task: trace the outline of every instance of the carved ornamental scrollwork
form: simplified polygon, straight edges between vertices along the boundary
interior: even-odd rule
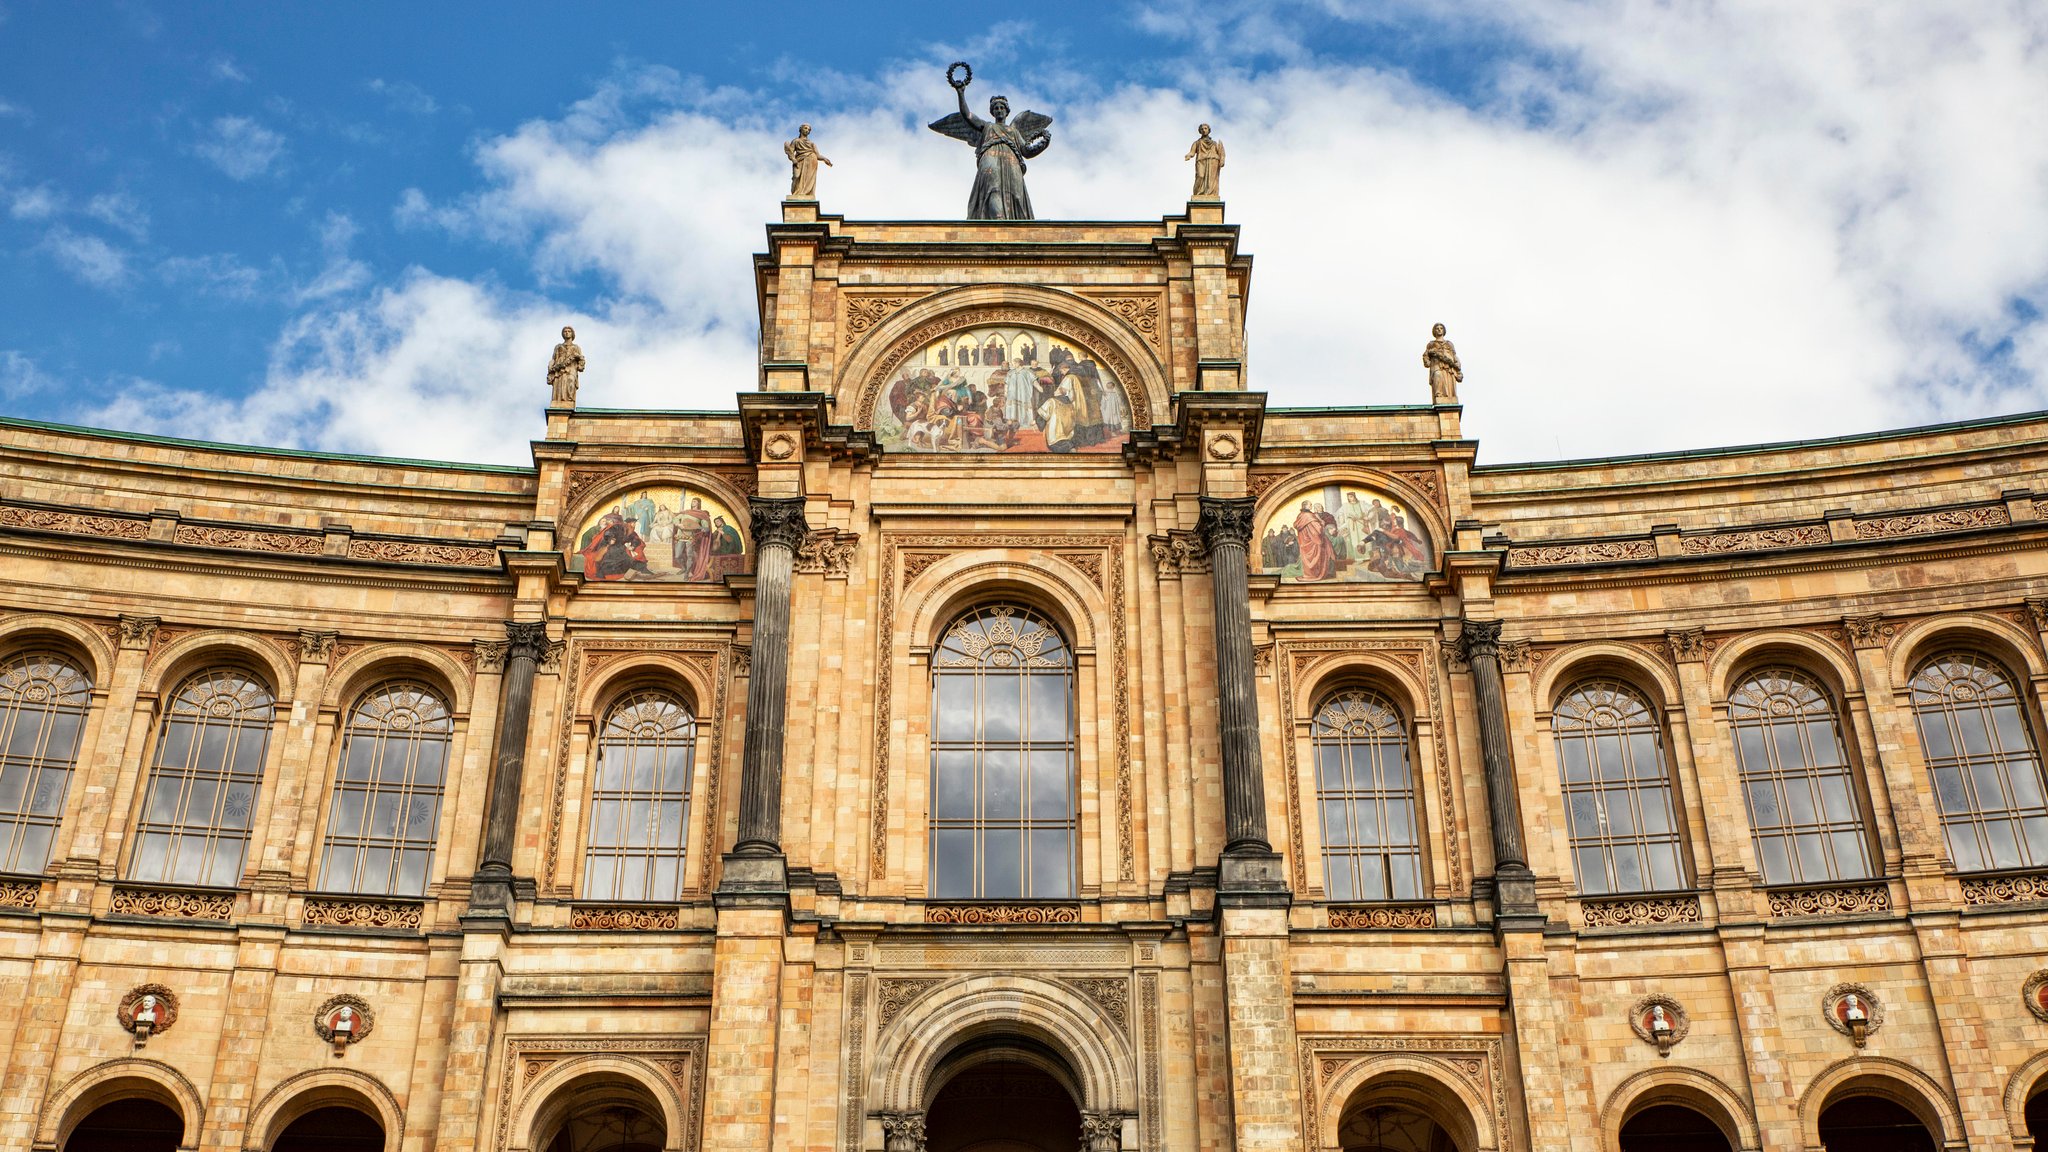
[[[1683,894],[1679,895],[1645,895],[1620,898],[1586,899],[1581,906],[1587,928],[1640,927],[1702,923],[1704,918],[1698,895]]]
[[[498,552],[494,547],[434,542],[354,538],[349,541],[347,554],[350,559],[402,564],[454,567],[489,568],[498,566]]]
[[[524,658],[538,662],[545,654],[549,643],[544,622],[506,622],[506,658]]]
[[[1513,546],[1508,549],[1508,567],[1515,568],[1562,566],[1614,563],[1656,559],[1656,546],[1652,540],[1625,540],[1543,545]]]
[[[1116,1152],[1123,1147],[1122,1134],[1126,1117],[1125,1113],[1108,1111],[1082,1113],[1082,1152]]]
[[[1945,509],[1856,520],[1855,533],[1859,540],[1873,540],[1938,532],[1944,532],[2003,526],[2011,522],[2007,509],[2002,504],[1976,507]]]
[[[305,902],[302,918],[304,924],[310,926],[418,930],[423,923],[423,904],[418,902],[316,897],[309,897]]]
[[[966,925],[1035,925],[1076,924],[1082,922],[1078,906],[1063,905],[981,903],[926,904],[924,918],[926,923]]]
[[[1845,616],[1842,623],[1852,644],[1856,648],[1873,647],[1889,647],[1899,628],[1880,614]]]
[[[672,931],[680,928],[680,910],[677,906],[619,905],[574,905],[571,910],[570,927],[577,930],[602,931]]]
[[[1883,883],[1778,890],[1769,891],[1768,899],[1771,915],[1775,917],[1824,916],[1885,912],[1893,910],[1888,888]]]
[[[473,657],[476,671],[480,674],[495,674],[503,671],[509,645],[504,641],[477,640],[473,642]]]
[[[116,621],[116,637],[119,648],[135,650],[146,650],[150,648],[159,629],[160,621],[158,617],[122,615]]]
[[[876,1013],[877,1029],[884,1028],[905,1009],[943,982],[940,977],[910,977],[906,978],[884,978],[879,981]]]
[[[324,550],[324,536],[319,533],[306,533],[180,523],[175,530],[172,538],[177,544],[247,551],[256,551],[303,556],[319,556]]]
[[[1189,530],[1176,529],[1162,535],[1148,537],[1149,548],[1160,577],[1176,579],[1185,574],[1206,573],[1210,570],[1210,563],[1206,549],[1197,533]]]
[[[757,548],[778,546],[789,549],[794,555],[811,533],[804,516],[805,502],[802,498],[776,499],[753,497],[749,501],[752,535]]]
[[[1961,880],[1964,904],[1974,906],[2041,901],[2048,900],[2048,872],[1976,877],[1966,876]]]
[[[133,887],[119,887],[114,890],[109,911],[115,914],[156,918],[197,920],[225,922],[232,918],[236,894],[229,892],[205,892]]]
[[[1488,658],[1499,659],[1501,654],[1501,643],[1502,621],[1465,620],[1457,642],[1459,657],[1468,664],[1476,658]]]
[[[1717,645],[1709,641],[1704,628],[1667,630],[1666,635],[1666,646],[1673,663],[1703,662],[1710,656]]]
[[[1077,977],[1061,981],[1079,991],[1116,1024],[1120,1032],[1128,1030],[1130,1003],[1130,985],[1125,977]]]
[[[849,348],[877,327],[889,316],[914,301],[918,297],[906,295],[875,296],[850,293],[841,293],[842,311],[841,326],[844,333],[844,346]]]
[[[1409,904],[1391,904],[1332,906],[1328,909],[1328,924],[1331,929],[1426,929],[1438,926],[1435,908],[1432,904],[1413,903]]]
[[[39,882],[26,880],[0,880],[0,909],[19,910],[33,910],[38,903],[41,886]]]
[[[1156,349],[1163,347],[1162,330],[1163,300],[1157,296],[1105,295],[1090,297],[1142,336]]]
[[[879,1116],[885,1139],[885,1152],[926,1152],[925,1114],[921,1112],[883,1112]]]
[[[1680,553],[1694,556],[1784,548],[1825,545],[1832,541],[1831,531],[1824,523],[1781,527],[1737,530],[1682,537],[1679,543]]]
[[[26,528],[123,540],[141,540],[148,537],[149,519],[116,515],[100,515],[7,505],[0,507],[0,527]]]

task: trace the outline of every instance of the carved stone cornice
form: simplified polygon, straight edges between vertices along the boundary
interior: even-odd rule
[[[829,397],[819,392],[746,392],[739,397],[738,407],[750,457],[758,462],[768,456],[763,433],[772,426],[780,426],[798,432],[807,446],[825,449],[835,456],[856,459],[879,457],[883,451],[870,432],[831,423],[828,416]]]
[[[1254,501],[1248,498],[1234,499],[1205,496],[1201,498],[1197,530],[1206,553],[1213,553],[1220,545],[1234,545],[1246,549],[1255,531],[1254,520]]]
[[[507,637],[506,657],[511,658],[523,657],[537,662],[545,655],[548,644],[545,622],[530,622],[508,621],[506,625]]]
[[[801,497],[782,499],[754,497],[749,500],[752,534],[756,548],[781,547],[795,554],[809,537],[810,530],[805,517],[805,501]]]

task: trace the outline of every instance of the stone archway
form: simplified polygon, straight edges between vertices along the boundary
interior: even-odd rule
[[[1057,1054],[1027,1041],[990,1037],[951,1052],[934,1077],[925,1111],[926,1152],[1072,1152],[1083,1147],[1083,1121],[1071,1071]]]

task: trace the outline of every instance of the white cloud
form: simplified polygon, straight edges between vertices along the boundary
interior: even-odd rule
[[[408,81],[392,81],[376,78],[367,82],[366,87],[372,92],[384,97],[391,109],[419,116],[433,115],[440,107],[433,97],[418,86]]]
[[[107,193],[94,196],[84,209],[88,216],[126,233],[138,241],[147,235],[150,220],[147,210],[131,196],[125,193]]]
[[[2031,111],[2048,104],[2048,8],[1654,3],[1650,0],[1379,6],[1358,17],[1332,0],[1312,6],[1318,18],[1421,22],[1420,33],[1500,50],[1476,77],[1481,98],[1462,105],[1396,74],[1318,58],[1286,12],[1209,4],[1166,10],[1196,45],[1177,80],[1103,88],[1087,78],[987,58],[975,99],[998,90],[1056,117],[1054,145],[1029,176],[1041,218],[1147,218],[1181,210],[1190,176],[1181,158],[1198,120],[1210,120],[1231,151],[1222,186],[1257,267],[1250,318],[1251,381],[1275,406],[1426,402],[1419,354],[1432,321],[1448,323],[1467,367],[1467,425],[1491,460],[1640,451],[1836,433],[2048,404],[2048,144]],[[779,143],[805,118],[836,165],[820,175],[824,209],[856,219],[958,218],[972,177],[968,150],[925,130],[950,97],[938,75],[957,47],[826,86],[864,107],[832,113],[827,92],[798,87],[801,115],[754,93],[708,90],[658,68],[617,77],[574,107],[478,145],[481,188],[440,205],[409,189],[393,211],[401,226],[445,229],[525,252],[543,292],[594,276],[605,293],[582,314],[533,296],[415,271],[368,297],[329,293],[292,325],[266,383],[242,408],[252,431],[357,449],[518,460],[538,426],[539,368],[561,322],[574,322],[592,366],[582,399],[593,406],[724,407],[754,383],[751,260],[788,178]]]
[[[163,260],[157,267],[158,274],[165,283],[175,286],[192,288],[224,299],[240,301],[255,299],[263,286],[264,276],[262,272],[245,264],[231,252],[206,255],[174,257]]]
[[[96,236],[78,233],[60,225],[46,233],[43,245],[61,267],[85,284],[102,289],[118,288],[127,282],[130,275],[126,253]]]
[[[214,79],[235,84],[244,84],[249,82],[249,76],[231,57],[221,56],[214,59],[209,68],[209,73]]]
[[[14,219],[32,220],[46,219],[61,211],[63,207],[62,199],[48,185],[16,190],[10,198],[9,211]]]
[[[240,116],[224,116],[213,121],[209,131],[193,148],[196,153],[213,164],[232,179],[241,181],[265,174],[282,154],[285,144],[284,136],[248,118]]]
[[[43,391],[54,389],[58,382],[38,366],[34,360],[17,350],[0,350],[0,397],[12,401]]]

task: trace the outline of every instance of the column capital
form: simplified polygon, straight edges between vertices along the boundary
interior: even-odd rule
[[[119,647],[125,649],[147,649],[155,637],[160,621],[156,616],[122,615],[117,618],[116,632]]]
[[[1255,501],[1250,498],[1225,498],[1204,496],[1200,498],[1200,513],[1197,526],[1205,551],[1213,553],[1219,545],[1234,544],[1240,547],[1247,547],[1254,533],[1253,517]]]
[[[881,1112],[880,1119],[884,1134],[886,1152],[926,1152],[925,1112]]]
[[[755,497],[750,499],[751,529],[756,550],[770,546],[782,546],[794,553],[807,538],[810,530],[805,517],[805,500],[801,497],[782,499]]]
[[[507,657],[512,658],[524,657],[537,661],[544,655],[548,645],[545,622],[508,621],[506,625],[507,639]]]
[[[1092,1111],[1082,1113],[1082,1152],[1116,1152],[1123,1147],[1122,1135],[1127,1113],[1111,1111]]]
[[[1464,620],[1458,643],[1460,654],[1469,662],[1475,657],[1499,658],[1503,622],[1499,620],[1484,621],[1478,620]]]

